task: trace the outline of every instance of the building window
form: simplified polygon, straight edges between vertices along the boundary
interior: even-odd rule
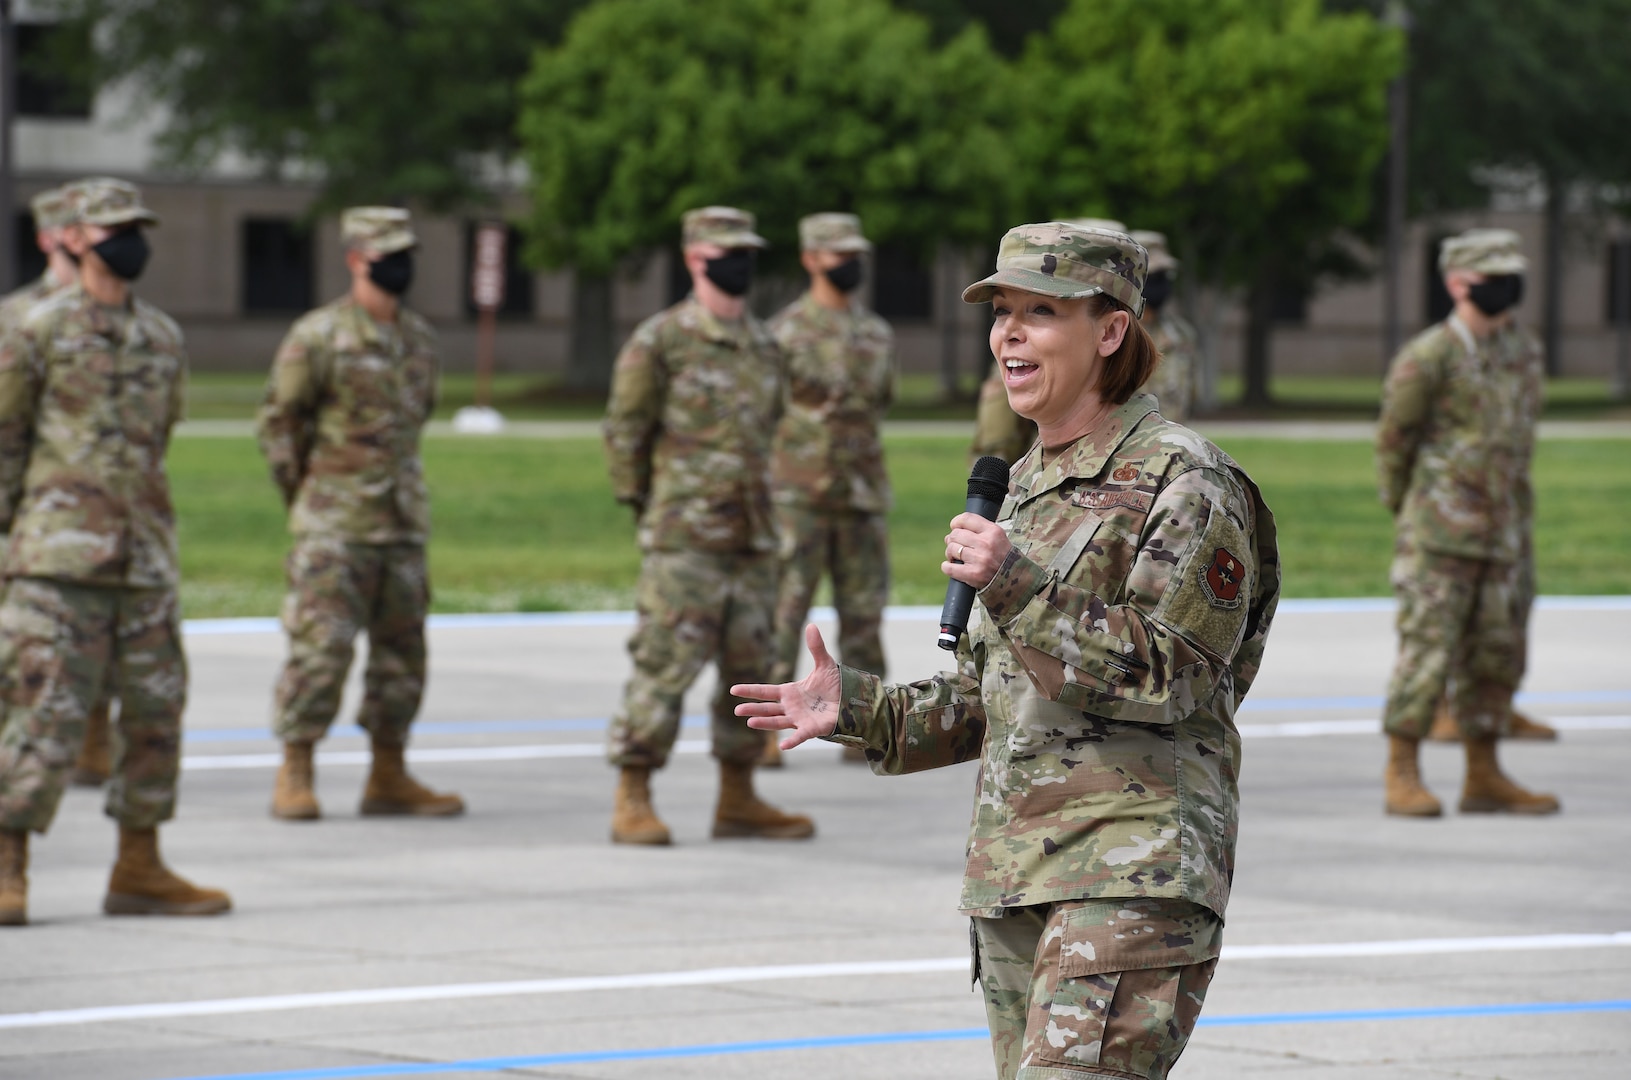
[[[93,95],[89,71],[91,52],[88,27],[82,25],[20,22],[14,25],[17,61],[16,112],[21,117],[61,119],[86,119],[90,118]]]
[[[242,224],[242,308],[245,313],[297,313],[313,307],[314,283],[314,235],[311,229],[288,218],[249,218]]]
[[[1444,284],[1443,275],[1438,266],[1438,258],[1443,241],[1453,234],[1443,233],[1430,237],[1425,250],[1424,280],[1427,292],[1426,299],[1427,325],[1435,324],[1447,318],[1453,309],[1454,303]]]
[[[499,317],[530,318],[533,312],[533,276],[521,260],[521,251],[524,239],[520,230],[511,225],[507,230],[505,249],[505,282],[503,303],[498,312]],[[474,319],[477,313],[472,293],[476,231],[479,223],[468,222],[465,229],[464,249],[463,303],[466,316]]]
[[[1631,322],[1631,239],[1621,239],[1609,243],[1607,250],[1608,267],[1605,276],[1607,283],[1607,292],[1605,310],[1610,325],[1620,325]]]
[[[871,267],[874,281],[873,305],[877,313],[887,319],[930,319],[933,315],[933,275],[916,249],[887,245],[876,248]]]
[[[19,287],[30,284],[44,273],[47,257],[39,250],[36,240],[36,231],[32,215],[28,210],[15,212],[15,247],[11,255],[16,273],[15,280]]]

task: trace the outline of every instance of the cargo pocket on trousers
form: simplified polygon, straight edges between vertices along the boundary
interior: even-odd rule
[[[1163,1077],[1192,1032],[1221,946],[1221,924],[1215,915],[1201,906],[1174,900],[1132,899],[1085,902],[1061,914],[1057,981],[1042,1031],[1029,1033],[1027,1061],[1141,1077]]]

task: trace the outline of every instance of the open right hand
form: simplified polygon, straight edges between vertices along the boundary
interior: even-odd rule
[[[836,727],[842,688],[840,668],[827,651],[819,629],[813,624],[806,626],[805,640],[815,666],[808,676],[797,682],[777,684],[737,684],[730,688],[730,694],[751,700],[735,707],[735,714],[748,718],[748,726],[760,730],[779,730],[792,732],[791,736],[781,741],[781,749],[790,750],[811,739],[831,735]]]

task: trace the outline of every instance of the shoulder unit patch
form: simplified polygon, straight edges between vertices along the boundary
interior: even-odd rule
[[[1242,603],[1241,588],[1246,572],[1244,562],[1225,548],[1217,547],[1212,560],[1200,573],[1200,584],[1208,600],[1213,606],[1225,608],[1236,608]]]

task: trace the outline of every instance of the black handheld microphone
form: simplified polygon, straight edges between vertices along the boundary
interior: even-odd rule
[[[984,456],[975,463],[968,481],[965,511],[989,520],[995,520],[1008,490],[1010,466],[1000,457]],[[952,578],[948,584],[941,615],[937,645],[944,650],[955,650],[959,639],[966,631],[976,592],[972,585]]]

